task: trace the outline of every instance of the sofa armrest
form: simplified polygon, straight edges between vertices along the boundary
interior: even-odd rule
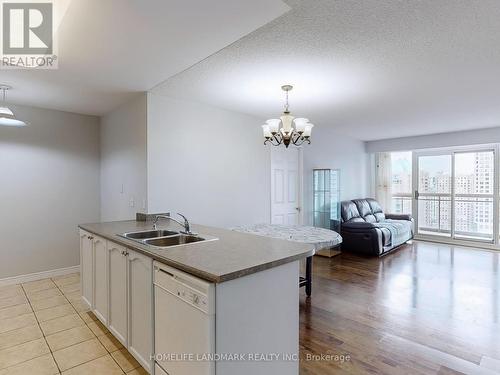
[[[412,221],[412,215],[408,214],[387,214],[385,215],[386,219],[399,220],[403,220]]]
[[[341,226],[342,230],[367,230],[372,229],[377,227],[373,223],[365,222],[353,222],[351,223],[342,223]]]
[[[353,222],[351,223],[343,223],[341,227],[341,232],[343,240],[342,245],[341,244],[343,250],[366,254],[380,256],[384,251],[383,242],[383,234],[381,229],[372,223]]]

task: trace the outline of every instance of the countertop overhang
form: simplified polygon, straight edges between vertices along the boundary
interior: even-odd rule
[[[139,252],[158,261],[213,283],[220,283],[238,278],[305,258],[314,255],[314,245],[276,239],[207,226],[197,225],[192,225],[193,230],[201,236],[205,235],[217,238],[219,240],[187,244],[166,248],[157,248],[118,236],[124,233],[151,229],[153,224],[149,221],[132,221],[124,221],[82,224],[78,225],[81,229]],[[179,230],[178,224],[168,223],[162,223],[157,229]]]

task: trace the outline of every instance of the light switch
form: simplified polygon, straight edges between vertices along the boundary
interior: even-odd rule
[[[135,205],[134,197],[130,197],[129,205],[130,207],[134,207]]]

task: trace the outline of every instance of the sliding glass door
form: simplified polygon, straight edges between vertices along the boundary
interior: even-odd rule
[[[477,150],[457,150],[428,153],[414,153],[414,215],[416,219],[417,234],[424,236],[436,236],[462,240],[469,240],[494,242],[495,178],[495,149],[481,149]]]
[[[492,242],[493,238],[494,173],[494,150],[489,151],[465,152],[455,153],[454,177],[455,191],[454,207],[455,231],[455,238],[484,240]]]
[[[430,235],[434,235],[448,237],[452,237],[452,211],[451,207],[452,195],[452,153],[446,154],[416,154],[417,170],[417,178],[418,188],[415,192],[417,215],[417,230],[419,234]]]

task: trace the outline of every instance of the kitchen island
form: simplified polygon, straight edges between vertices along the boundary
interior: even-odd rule
[[[168,247],[153,246],[143,241],[125,238],[122,234],[151,230],[152,222],[124,221],[119,222],[80,224],[81,255],[82,299],[149,373],[177,375],[218,374],[298,374],[299,286],[299,261],[315,253],[313,246],[194,224],[192,230],[207,240]],[[166,220],[158,229],[174,232],[179,230],[179,225]]]

